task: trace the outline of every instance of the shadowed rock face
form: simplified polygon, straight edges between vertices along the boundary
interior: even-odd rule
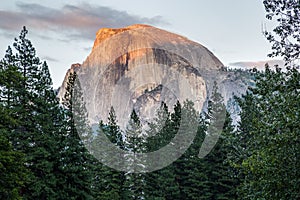
[[[96,35],[96,39],[92,51],[82,65],[77,64],[72,66],[66,75],[62,88],[65,87],[68,75],[71,71],[76,71],[80,81],[90,121],[94,123],[100,120],[106,121],[110,107],[114,107],[121,127],[124,128],[132,110],[135,109],[144,123],[154,117],[156,110],[160,105],[162,101],[166,102],[170,110],[171,110],[178,99],[181,102],[187,99],[194,101],[196,110],[201,111],[203,105],[210,93],[213,81],[216,81],[219,85],[220,90],[226,101],[232,96],[232,93],[239,94],[245,91],[246,85],[236,77],[232,77],[228,81],[228,73],[221,70],[223,64],[205,47],[184,37],[147,25],[133,25],[128,27],[117,29],[112,29],[104,28],[99,30]],[[63,97],[64,89],[59,90],[59,97]]]

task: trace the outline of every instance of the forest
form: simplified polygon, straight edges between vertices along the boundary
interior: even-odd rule
[[[281,1],[277,0],[269,1],[265,0],[266,17],[270,20],[277,22],[277,26],[271,31],[264,30],[263,34],[272,46],[269,56],[281,56],[286,63],[283,70],[276,65],[274,71],[267,63],[264,71],[259,71],[255,68],[246,72],[254,79],[255,84],[250,86],[243,96],[234,98],[234,102],[240,107],[239,122],[234,125],[228,111],[218,141],[210,153],[202,158],[197,157],[204,138],[209,134],[213,134],[209,130],[210,125],[217,122],[216,115],[226,109],[226,107],[215,83],[207,110],[200,114],[196,112],[191,101],[179,102],[169,111],[165,103],[162,103],[148,132],[158,132],[153,137],[133,137],[144,132],[139,117],[133,109],[125,131],[120,130],[114,108],[110,109],[108,123],[101,121],[97,124],[98,134],[94,134],[87,124],[87,118],[81,91],[80,86],[76,81],[77,73],[72,73],[69,77],[65,95],[61,103],[57,97],[57,91],[52,85],[51,77],[47,63],[40,60],[32,43],[27,37],[28,31],[24,26],[20,34],[8,48],[0,62],[0,199],[125,199],[148,199],[153,200],[178,199],[248,199],[285,200],[300,199],[300,176],[299,172],[300,132],[300,77],[298,64],[300,51],[300,5],[298,0]],[[110,168],[91,155],[85,145],[88,141],[79,136],[78,132],[83,131],[95,142],[101,144],[99,135],[103,134],[118,148],[135,153],[154,151],[168,144],[177,133],[181,126],[190,127],[197,127],[195,138],[187,150],[173,163],[156,171],[133,173]],[[107,160],[111,158],[109,150],[105,156]],[[162,155],[159,159],[166,159]],[[132,163],[138,161],[133,159]]]

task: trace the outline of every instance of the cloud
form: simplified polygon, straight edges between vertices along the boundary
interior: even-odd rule
[[[40,59],[53,62],[58,62],[60,61],[56,59],[48,56],[45,56]]]
[[[104,27],[114,28],[127,26],[133,24],[150,24],[154,25],[163,24],[169,24],[160,16],[155,16],[151,18],[148,18],[130,14],[125,11],[116,10],[109,7],[92,5],[87,3],[82,3],[77,5],[65,4],[61,9],[56,9],[43,6],[39,4],[17,3],[18,11],[6,11],[0,10],[0,29],[7,31],[20,31],[23,25],[24,25],[30,28],[45,31],[51,31],[63,33],[67,36],[72,36],[72,38],[90,39],[94,40],[95,34],[99,28]]]
[[[264,69],[267,62],[271,68],[277,65],[282,68],[284,68],[284,61],[282,60],[266,60],[264,61],[245,61],[229,63],[229,66],[236,68],[240,68],[251,69],[255,67],[255,68],[260,69]]]

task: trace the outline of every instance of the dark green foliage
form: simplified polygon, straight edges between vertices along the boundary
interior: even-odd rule
[[[116,145],[122,149],[124,149],[124,142],[122,134],[120,128],[117,124],[117,120],[114,108],[112,107],[111,107],[108,118],[108,130],[106,134],[112,143],[116,144]]]
[[[179,189],[178,184],[175,179],[175,169],[174,165],[170,165],[154,172],[147,173],[145,179],[146,183],[145,190],[145,195],[146,199],[180,199],[179,194]],[[172,122],[171,117],[166,104],[162,103],[160,108],[157,112],[157,117],[155,118],[153,123],[149,124],[149,128],[147,131],[150,136],[152,137],[148,137],[146,145],[147,147],[147,151],[150,152],[157,150],[168,144],[177,132],[178,128],[173,128],[176,126]],[[156,161],[161,162],[165,159],[163,154],[160,154]],[[176,108],[177,111],[181,110],[179,102],[178,101]],[[178,116],[180,118],[179,113]]]
[[[95,190],[95,195],[96,199],[108,199],[106,200],[115,199],[123,199],[125,194],[124,189],[125,176],[124,172],[111,168],[102,164],[102,163],[98,162],[96,166],[96,176],[94,180]],[[117,124],[117,120],[115,112],[113,107],[111,107],[108,118],[108,124],[103,124],[102,120],[99,124],[99,128],[101,131],[97,134],[105,134],[111,142],[120,148],[125,149],[123,137],[120,129]],[[104,159],[111,159],[111,152],[107,152],[108,156]],[[120,162],[118,159],[116,162]]]
[[[145,195],[145,177],[143,172],[137,172],[139,171],[143,171],[144,161],[139,159],[136,153],[141,153],[146,151],[145,138],[144,133],[142,129],[142,125],[134,109],[131,114],[125,134],[125,150],[131,153],[126,154],[126,158],[130,163],[129,167],[130,167],[125,175],[125,181],[124,185],[125,189],[125,195],[124,199],[132,199],[136,200],[139,199],[143,199]]]
[[[15,165],[15,169],[19,169],[20,174],[15,173],[15,180],[7,181],[7,191],[3,191],[3,194],[20,196],[25,199],[86,199],[91,198],[91,177],[93,177],[93,171],[88,168],[91,159],[83,145],[75,132],[74,124],[70,123],[72,115],[69,110],[62,110],[57,100],[55,92],[52,87],[52,82],[47,64],[40,61],[36,54],[35,50],[30,41],[26,37],[28,32],[24,27],[18,39],[15,39],[14,45],[16,52],[15,54],[9,46],[4,59],[0,63],[0,78],[1,94],[0,92],[1,114],[0,127],[1,131],[9,141],[7,145],[3,142],[3,150],[0,156],[11,155],[11,161],[6,164]],[[22,174],[26,171],[27,180],[23,179]],[[10,171],[7,171],[5,178],[11,176]],[[17,163],[13,156],[20,158]],[[11,153],[9,147],[12,143],[12,151]],[[14,183],[13,187],[10,183]]]
[[[208,110],[206,114],[204,113],[200,119],[198,134],[198,139],[194,143],[192,147],[195,146],[193,155],[198,153],[201,145],[205,137],[212,139],[218,134],[217,141],[210,141],[207,143],[213,147],[209,153],[203,158],[198,160],[194,160],[200,168],[198,171],[194,171],[194,175],[191,177],[198,177],[198,181],[194,181],[200,190],[195,195],[190,197],[189,199],[209,199],[235,199],[235,189],[236,181],[231,172],[231,168],[228,163],[225,162],[229,151],[231,147],[228,143],[228,139],[231,135],[233,130],[232,123],[230,116],[226,111],[222,96],[218,91],[217,85],[215,83],[213,88],[211,97],[208,101]]]
[[[269,56],[281,56],[288,62],[293,61],[299,59],[300,47],[300,28],[299,30],[300,22],[300,4],[299,0],[264,0],[263,2],[266,12],[266,18],[270,20],[276,21],[277,25],[272,32],[265,31],[264,33],[267,39],[272,45],[272,53],[269,54]]]
[[[223,99],[215,85],[208,103],[208,111],[201,116],[194,110],[192,102],[186,101],[182,106],[178,101],[171,114],[166,105],[162,104],[153,123],[148,124],[150,129],[144,130],[137,114],[133,109],[126,131],[122,132],[118,126],[115,110],[111,107],[107,125],[100,121],[98,134],[103,134],[117,147],[128,152],[126,158],[132,164],[125,173],[110,168],[88,154],[93,141],[102,144],[98,137],[93,135],[89,123],[80,84],[74,72],[70,74],[62,106],[58,103],[47,64],[40,61],[30,41],[26,38],[28,31],[24,27],[14,44],[14,52],[9,46],[4,57],[0,62],[0,199],[7,199],[160,199],[300,199],[299,153],[300,149],[299,133],[300,93],[300,76],[297,68],[287,68],[285,72],[278,68],[272,72],[267,65],[265,73],[254,70],[250,73],[237,70],[232,73],[249,76],[255,81],[245,95],[236,99],[241,109],[239,127],[233,127],[229,114],[225,110]],[[299,59],[299,1],[292,0],[286,1],[272,0],[263,2],[269,19],[278,19],[279,25],[273,30],[278,37],[266,32],[267,39],[273,44],[272,56],[282,55],[287,62]],[[145,173],[132,173],[137,170],[142,171],[145,167],[136,163],[144,164],[145,160],[139,160],[138,154],[158,150],[171,142],[177,134],[189,134],[195,131],[195,137],[189,148],[172,164],[156,171]],[[217,136],[221,134],[215,145],[212,139],[208,146],[214,146],[204,158],[198,158],[199,150],[206,138]],[[116,159],[108,147],[103,159]],[[160,162],[169,159],[162,153],[155,162]],[[229,69],[223,69],[231,73]]]
[[[29,178],[27,183],[22,189],[22,196],[29,199],[36,198],[40,199],[51,198],[55,198],[55,189],[56,179],[53,170],[55,155],[58,149],[56,144],[58,139],[56,133],[55,125],[51,123],[47,123],[45,119],[55,122],[57,121],[58,103],[51,85],[52,83],[46,63],[41,63],[39,59],[36,55],[35,50],[30,41],[26,37],[28,32],[24,27],[18,39],[15,39],[14,47],[17,53],[13,54],[12,48],[9,47],[4,58],[1,63],[1,76],[5,79],[1,83],[1,103],[8,111],[6,116],[12,119],[9,124],[2,123],[9,130],[7,135],[12,144],[14,149],[24,153],[24,161],[29,172]]]
[[[235,190],[238,183],[238,179],[234,175],[234,170],[226,160],[229,152],[232,147],[228,140],[232,137],[232,133],[233,129],[231,123],[231,119],[228,113],[226,115],[226,119],[223,130],[218,141],[212,150],[203,160],[205,167],[205,177],[206,175],[205,184],[205,192],[202,196],[206,199],[233,199],[237,198]]]
[[[83,100],[80,82],[76,80],[77,76],[76,73],[70,73],[68,79],[65,96],[63,100],[64,110],[64,121],[60,144],[61,148],[61,157],[58,169],[62,176],[61,176],[58,184],[62,190],[59,198],[64,199],[92,199],[92,189],[91,187],[94,174],[93,173],[94,166],[93,165],[95,161],[84,145],[91,137],[92,131],[88,124],[87,113]]]
[[[201,164],[199,159],[197,156],[199,149],[196,150],[195,142],[187,150],[180,158],[173,163],[175,171],[175,178],[178,185],[179,190],[180,194],[179,199],[195,199],[199,197],[199,193],[201,192],[201,188],[198,188],[198,182],[200,185],[203,178],[203,173],[198,173],[199,168],[201,171]],[[175,107],[174,112],[171,116],[172,122],[173,122],[172,127],[178,127],[179,134],[187,134],[188,131],[198,131],[197,126],[198,117],[193,107],[193,103],[190,101],[186,101],[182,107],[178,102]],[[198,132],[195,139],[200,136]],[[185,130],[182,133],[181,130]]]
[[[244,177],[239,192],[242,199],[299,199],[299,190],[300,186],[298,169],[299,167],[299,153],[300,148],[299,137],[300,128],[299,127],[299,112],[300,104],[299,99],[300,78],[299,71],[293,68],[283,72],[278,68],[272,72],[267,66],[264,74],[256,71],[256,79],[257,85],[255,88],[251,88],[249,93],[244,96],[240,101],[241,106],[243,109],[241,115],[242,116],[236,140],[243,141],[243,151],[239,156],[235,167],[241,168]]]
[[[1,127],[0,132],[0,198],[9,200],[12,199],[21,199],[21,189],[25,184],[28,180],[27,178],[29,173],[26,169],[24,162],[24,154],[18,151],[15,151],[7,138],[7,131]]]

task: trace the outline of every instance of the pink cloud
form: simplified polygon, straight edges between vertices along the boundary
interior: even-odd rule
[[[37,4],[18,3],[17,6],[19,10],[17,11],[0,11],[0,29],[7,31],[19,31],[24,25],[34,29],[46,31],[58,31],[67,35],[70,36],[89,39],[94,39],[96,31],[102,27],[124,27],[132,24],[143,23],[156,25],[159,24],[164,24],[168,23],[164,21],[161,16],[157,16],[150,18],[141,17],[139,16],[130,14],[125,11],[121,11],[102,6],[96,6],[85,3],[74,5],[68,4],[59,9],[50,8]]]

